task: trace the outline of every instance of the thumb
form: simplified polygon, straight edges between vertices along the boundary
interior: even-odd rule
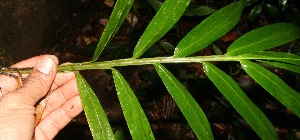
[[[40,61],[39,61],[25,80],[22,87],[16,91],[26,97],[22,98],[28,103],[32,105],[33,105],[44,96],[45,96],[50,89],[53,82],[55,78],[57,70],[57,67],[58,61],[56,57],[52,55],[51,55],[43,57]]]

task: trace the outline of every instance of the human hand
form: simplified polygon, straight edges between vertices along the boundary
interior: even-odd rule
[[[58,59],[52,55],[42,55],[22,61],[12,66],[13,67],[34,67],[31,73],[28,75],[23,74],[22,76],[26,78],[21,88],[17,89],[17,80],[11,77],[3,75],[0,75],[0,85],[1,89],[0,94],[0,139],[21,139],[28,140],[32,139],[34,133],[37,140],[44,139],[53,139],[58,132],[64,127],[76,116],[83,110],[77,87],[76,81],[74,73],[57,73]],[[48,103],[43,114],[41,122],[35,127],[35,106],[48,92],[50,90],[50,95]]]

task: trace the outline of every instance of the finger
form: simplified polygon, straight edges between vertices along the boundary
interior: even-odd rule
[[[41,56],[37,56],[24,60],[19,62],[11,66],[11,68],[22,68],[29,67],[33,67],[44,57],[49,56],[53,56],[51,55],[39,55]]]
[[[58,87],[60,87],[62,85],[75,78],[75,74],[72,72],[66,72],[62,73],[57,73],[53,84],[51,88],[51,92],[52,91]],[[72,63],[67,63],[69,62],[61,64],[62,65],[70,64]]]
[[[52,91],[66,83],[72,80],[73,79],[75,79],[75,74],[72,72],[68,72],[64,73],[57,73],[54,81],[51,87],[51,91]]]
[[[0,82],[1,91],[0,93],[0,97],[8,93],[16,90],[17,88],[17,79],[16,79],[9,77],[5,76],[7,77],[2,77],[3,79],[0,78],[0,81],[2,81],[4,82]],[[75,76],[73,72],[68,72],[64,73],[57,73],[54,81],[51,87],[51,91],[55,90],[58,86],[59,87],[65,83],[75,78]]]
[[[17,79],[10,77],[1,75],[0,82],[1,91],[0,91],[2,95],[4,95],[8,93],[9,92],[16,90],[18,86],[17,85]]]
[[[46,95],[46,94],[49,90],[55,78],[57,70],[57,66],[58,62],[57,58],[54,56],[45,56],[38,62],[29,75],[25,80],[24,84],[23,85],[20,89],[16,90],[15,93],[23,93],[20,95],[24,96],[24,102],[34,105],[39,99]]]
[[[77,87],[76,79],[75,78],[73,79],[57,89],[50,93],[49,99],[48,100],[48,104],[47,104],[45,109],[43,113],[42,119],[50,113],[58,108],[64,103],[71,99],[79,94]]]
[[[56,110],[52,112],[43,119],[36,128],[35,131],[35,135],[36,139],[53,139],[61,129],[65,127],[69,122],[81,112],[82,112],[83,108],[82,109],[81,101],[79,95],[78,95],[74,97],[60,107],[56,109]]]
[[[18,83],[17,79],[4,75],[0,75],[0,86],[2,89],[2,93],[3,95],[9,92],[13,91],[17,89],[17,83]],[[33,57],[32,58],[25,60],[24,60],[13,65],[11,67],[19,68],[26,67],[34,67],[43,57],[48,56],[52,56],[50,55],[43,55],[39,56]],[[28,74],[22,74],[22,78],[27,77]],[[13,74],[16,75],[18,74]]]

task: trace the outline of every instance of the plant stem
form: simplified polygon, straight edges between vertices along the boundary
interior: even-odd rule
[[[274,60],[291,59],[289,58],[279,58],[269,57],[258,55],[240,55],[236,56],[220,55],[212,55],[211,56],[207,56],[185,57],[180,58],[174,57],[159,57],[151,58],[133,59],[133,58],[114,60],[110,61],[96,62],[90,62],[76,63],[65,65],[59,65],[58,68],[58,72],[68,72],[81,70],[96,69],[110,69],[114,67],[123,66],[141,65],[145,65],[159,63],[188,63],[199,62],[208,61],[206,62],[213,61],[229,61],[250,60]],[[18,71],[25,74],[26,73],[30,73],[31,69],[29,68],[17,68]],[[0,72],[16,72],[16,69],[2,68]],[[295,60],[299,61],[298,59]]]

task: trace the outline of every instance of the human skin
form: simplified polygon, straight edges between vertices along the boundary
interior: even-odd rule
[[[0,85],[1,89],[0,94],[0,139],[32,140],[34,133],[36,140],[53,139],[61,129],[65,127],[69,122],[83,110],[77,87],[76,81],[74,73],[57,73],[58,59],[52,55],[42,55],[22,61],[12,66],[13,67],[34,67],[31,73],[28,75],[22,74],[23,78],[26,78],[21,88],[17,88],[18,84],[17,80],[11,77],[4,75],[0,75]],[[40,123],[35,127],[35,106],[41,99],[47,95],[48,91],[50,91],[50,95],[49,100],[41,119]]]

